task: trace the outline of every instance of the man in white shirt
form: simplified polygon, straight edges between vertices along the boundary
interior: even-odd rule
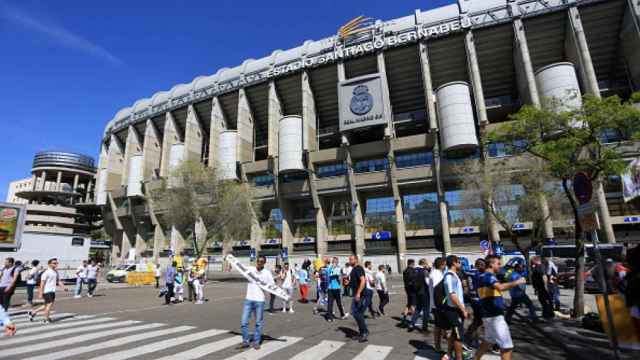
[[[365,296],[367,296],[368,309],[370,313],[372,318],[380,315],[373,309],[373,296],[375,288],[375,280],[372,269],[372,265],[371,261],[365,261],[365,267],[366,287]]]
[[[76,283],[75,294],[74,298],[81,298],[82,286],[82,284],[86,282],[87,272],[87,261],[83,260],[81,265],[77,268],[76,273]]]
[[[429,275],[428,279],[430,303],[430,306],[434,316],[435,321],[434,332],[434,338],[435,350],[440,353],[441,350],[442,328],[444,324],[436,306],[434,299],[434,289],[443,279],[446,262],[440,257],[434,260],[432,269]]]
[[[282,313],[287,312],[287,307],[290,313],[294,313],[292,295],[293,297],[293,290],[295,286],[296,282],[296,272],[290,269],[289,263],[284,263],[283,268],[279,275],[282,282],[281,288],[288,294],[290,300],[288,301],[283,300],[283,304]]]
[[[389,303],[389,299],[388,290],[386,282],[385,270],[386,266],[381,264],[378,268],[378,271],[375,276],[375,287],[377,292],[379,296],[379,307],[378,307],[380,314],[385,315],[384,311],[384,307]]]
[[[59,286],[66,291],[67,291],[57,271],[58,261],[55,257],[48,261],[48,269],[41,275],[41,279],[38,298],[44,299],[44,305],[29,312],[29,319],[31,322],[39,311],[44,310],[44,323],[51,323],[50,314],[51,310],[55,301],[56,286]]]
[[[249,322],[252,313],[255,313],[255,332],[253,338],[253,345],[254,349],[259,350],[261,341],[265,300],[265,294],[258,284],[254,281],[250,281],[247,286],[247,290],[243,308],[243,312],[241,321],[242,339],[242,344],[237,348],[246,350],[250,345]],[[274,280],[270,271],[264,268],[266,261],[266,256],[260,255],[257,259],[255,268],[251,267],[248,268],[250,275],[258,281],[265,284],[274,285]]]
[[[87,266],[86,273],[86,279],[88,290],[88,297],[93,297],[94,292],[97,285],[97,278],[100,270],[100,266],[98,265],[94,259],[92,259],[90,265]]]

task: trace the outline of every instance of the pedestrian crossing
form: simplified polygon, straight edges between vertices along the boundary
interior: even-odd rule
[[[17,325],[18,331],[15,337],[0,337],[0,358],[5,359],[52,360],[65,359],[117,360],[138,359],[169,360],[178,358],[182,360],[195,359],[255,360],[266,359],[315,360],[331,359],[376,360],[407,359],[422,360],[440,359],[438,354],[423,349],[413,353],[406,348],[402,349],[374,344],[329,340],[315,341],[301,337],[287,336],[276,338],[267,338],[259,349],[239,350],[235,349],[242,341],[242,337],[230,330],[216,329],[200,329],[196,327],[166,323],[119,319],[111,316],[89,315],[77,315],[69,313],[56,313],[51,317],[58,320],[46,325],[39,321],[30,322],[26,314],[18,315],[12,319]],[[498,359],[496,355],[488,355],[482,359]]]

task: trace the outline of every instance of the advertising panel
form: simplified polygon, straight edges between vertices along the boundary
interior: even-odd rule
[[[338,84],[339,92],[339,130],[342,132],[358,128],[368,127],[375,125],[383,125],[387,123],[385,116],[385,106],[389,106],[384,96],[381,78],[377,73],[373,75],[367,75],[343,81]]]
[[[0,202],[0,248],[17,249],[20,247],[22,235],[26,214],[26,205]]]
[[[634,159],[629,165],[621,177],[622,180],[623,194],[624,201],[627,202],[634,199],[640,195],[640,162],[638,159]]]

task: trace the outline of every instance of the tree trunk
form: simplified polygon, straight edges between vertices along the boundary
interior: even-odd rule
[[[576,252],[575,287],[572,316],[575,318],[581,318],[584,314],[584,277],[585,259],[584,236],[581,225],[579,220],[577,204],[568,187],[568,179],[564,178],[562,182],[563,189],[569,201],[573,211],[575,230],[575,243],[577,254]]]

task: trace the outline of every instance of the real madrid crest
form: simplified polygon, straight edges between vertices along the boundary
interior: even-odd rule
[[[353,114],[358,115],[364,115],[368,113],[373,107],[373,98],[369,91],[368,86],[364,85],[359,85],[354,88],[353,93],[350,104],[350,109]]]

